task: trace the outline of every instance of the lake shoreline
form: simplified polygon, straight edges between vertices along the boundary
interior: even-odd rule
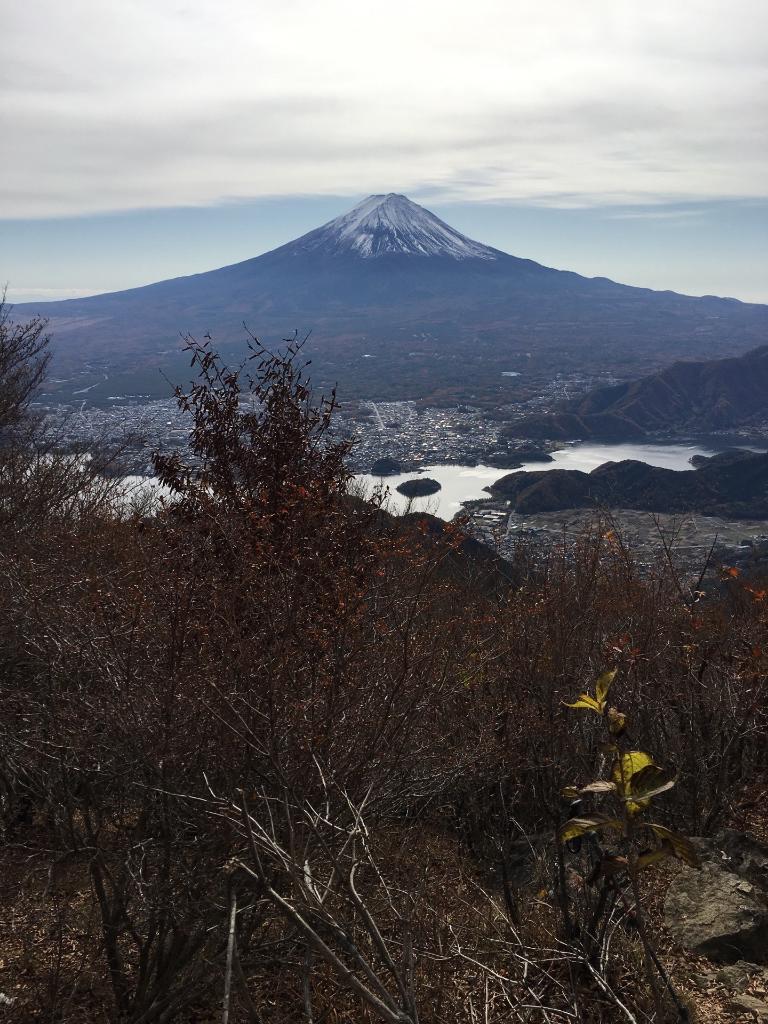
[[[485,464],[439,463],[421,466],[417,469],[381,477],[370,474],[356,474],[354,479],[369,492],[383,489],[387,491],[386,507],[396,515],[406,511],[424,511],[449,521],[471,504],[493,500],[488,488],[500,478],[515,472],[540,471],[544,472],[555,469],[577,469],[587,473],[605,463],[632,459],[656,466],[680,471],[693,469],[690,460],[697,455],[707,457],[732,447],[764,451],[768,446],[764,443],[757,447],[743,438],[710,438],[694,441],[656,441],[643,444],[574,442],[549,452],[550,461],[545,462],[539,457],[525,461],[516,466],[502,468]],[[407,498],[397,492],[397,487],[409,480],[418,479],[426,474],[440,482],[441,490],[426,498]]]

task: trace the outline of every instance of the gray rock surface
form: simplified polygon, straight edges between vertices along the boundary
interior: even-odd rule
[[[761,1021],[768,1021],[768,1004],[762,1000],[748,995],[739,995],[730,1002],[728,1007],[732,1012],[740,1014],[750,1014],[752,1018]]]
[[[741,993],[746,991],[753,979],[764,974],[764,970],[759,965],[742,961],[728,965],[715,972],[713,980],[730,991],[736,993]]]
[[[757,963],[768,963],[768,847],[752,839],[733,832],[723,832],[712,840],[696,840],[702,863],[700,871],[684,867],[670,885],[664,905],[665,922],[674,937],[682,946],[716,961],[730,963],[742,960]]]
[[[714,862],[721,864],[750,882],[768,897],[768,846],[745,834],[730,830],[723,830],[709,845],[709,850],[705,850],[704,857],[708,856]]]

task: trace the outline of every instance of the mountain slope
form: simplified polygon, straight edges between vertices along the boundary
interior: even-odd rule
[[[605,463],[589,473],[572,470],[556,470],[512,473],[495,482],[489,489],[494,496],[507,499],[515,512],[526,514],[585,507],[622,508],[654,512],[674,513],[694,511],[737,518],[762,518],[768,516],[768,454],[734,450],[701,461],[701,468],[681,471],[656,467],[634,460]]]
[[[595,390],[569,404],[562,413],[525,419],[511,426],[508,431],[516,436],[563,439],[579,437],[606,438],[633,438],[652,433],[685,434],[751,427],[765,429],[768,422],[768,344],[740,356],[717,360],[677,362],[659,373],[637,380]]]
[[[664,365],[670,357],[716,355],[750,348],[768,338],[768,307],[709,297],[695,298],[620,285],[603,278],[589,279],[506,254],[468,238],[404,196],[392,194],[369,197],[348,213],[269,253],[228,267],[134,289],[81,299],[16,307],[20,318],[36,312],[51,318],[60,395],[77,394],[93,384],[89,399],[132,391],[167,395],[167,380],[181,379],[185,365],[179,354],[181,332],[212,333],[218,347],[234,356],[243,352],[243,321],[270,344],[295,331],[312,333],[304,351],[313,362],[313,379],[323,387],[338,381],[343,397],[402,398],[426,396],[449,400],[471,400],[508,395],[510,383],[500,375],[513,368],[547,377],[555,371],[602,369],[607,363],[642,372]]]

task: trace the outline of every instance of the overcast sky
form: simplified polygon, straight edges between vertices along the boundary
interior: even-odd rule
[[[116,288],[247,258],[316,225],[370,192],[403,191],[441,213],[452,211],[458,227],[519,255],[639,283],[768,299],[768,116],[768,1],[759,0],[388,0],[387,4],[339,0],[26,0],[5,5],[0,39],[0,128],[5,158],[0,163],[0,279],[9,280],[12,298]],[[710,263],[702,264],[702,228],[709,230]],[[529,251],[541,232],[551,240],[552,250]],[[47,242],[68,255],[58,262],[45,255]],[[634,254],[626,244],[627,230],[642,249]],[[557,215],[567,236],[557,249]],[[730,262],[718,277],[722,244]],[[593,262],[599,236],[603,262]]]

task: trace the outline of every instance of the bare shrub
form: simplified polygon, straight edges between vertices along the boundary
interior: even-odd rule
[[[49,336],[46,332],[47,321],[37,316],[24,323],[16,323],[12,317],[12,308],[5,300],[5,293],[0,298],[0,432],[4,432],[20,423],[27,415],[30,399],[43,379],[50,359],[49,346]]]
[[[198,382],[176,397],[190,418],[191,457],[158,455],[156,470],[172,495],[146,514],[111,500],[93,463],[39,459],[39,473],[29,474],[30,450],[8,462],[0,512],[5,517],[0,574],[0,739],[6,854],[40,880],[39,913],[49,929],[47,983],[38,987],[34,1012],[75,1020],[75,978],[87,972],[101,1013],[137,1024],[187,1019],[223,995],[230,1019],[456,1021],[647,1019],[651,1005],[635,967],[643,958],[620,909],[612,909],[601,962],[569,925],[556,898],[558,883],[579,874],[550,841],[568,814],[560,795],[566,764],[575,777],[589,777],[592,737],[562,704],[612,665],[621,669],[623,709],[649,746],[680,778],[663,810],[682,831],[703,831],[732,815],[742,788],[765,772],[766,590],[736,579],[685,591],[666,556],[653,568],[639,567],[611,525],[600,520],[573,545],[519,553],[511,570],[501,572],[487,553],[472,549],[459,530],[419,517],[401,522],[349,492],[345,449],[328,436],[335,400],[314,401],[294,343],[272,354],[252,339],[249,360],[236,370],[226,367],[207,344],[188,343]],[[518,873],[519,845],[530,847],[535,868]],[[52,898],[53,892],[72,894],[72,918]]]

